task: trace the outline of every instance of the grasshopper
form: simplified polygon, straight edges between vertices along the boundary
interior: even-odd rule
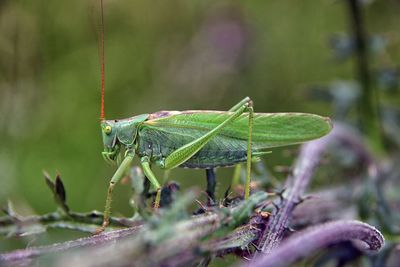
[[[106,120],[104,113],[104,58],[102,64],[101,128],[104,147],[102,155],[107,162],[112,163],[117,162],[119,166],[112,177],[109,186],[106,201],[103,223],[99,231],[104,230],[109,223],[112,195],[113,190],[116,184],[125,174],[135,156],[140,158],[141,166],[145,175],[156,190],[154,205],[155,210],[159,207],[161,191],[161,187],[150,166],[155,165],[162,169],[169,170],[177,167],[198,168],[209,169],[236,165],[246,162],[246,173],[245,200],[250,196],[250,175],[252,158],[261,156],[268,153],[270,148],[301,143],[321,137],[329,133],[332,127],[329,118],[303,113],[254,113],[252,99],[246,97],[227,111],[198,110],[178,111],[161,111],[149,114],[143,114],[125,119],[113,120]],[[104,29],[101,40],[103,57],[104,55]]]
[[[143,172],[157,192],[154,207],[159,207],[161,187],[149,165],[154,164],[162,169],[169,170],[177,167],[198,168],[208,169],[235,165],[247,161],[247,170],[245,192],[245,200],[250,196],[250,174],[252,157],[259,157],[267,153],[270,148],[300,143],[321,137],[330,132],[332,126],[329,119],[317,115],[302,113],[254,113],[251,99],[247,97],[228,111],[195,110],[181,111],[162,111],[150,114],[144,114],[121,120],[102,120],[101,125],[104,148],[102,155],[107,162],[115,163],[124,149],[123,159],[110,182],[104,215],[103,228],[107,226],[110,212],[113,187],[124,175],[135,155],[139,156]]]

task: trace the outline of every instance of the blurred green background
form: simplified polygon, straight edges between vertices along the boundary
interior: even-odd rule
[[[179,0],[159,1],[105,0],[104,9],[105,14],[106,118],[112,119],[165,110],[208,109],[227,110],[245,96],[252,97],[257,112],[283,112],[288,111],[309,112],[332,116],[330,105],[307,99],[307,89],[314,84],[325,84],[337,79],[344,80],[354,78],[353,60],[338,64],[327,44],[332,34],[349,32],[348,8],[343,1],[276,1],[193,1]],[[55,210],[53,197],[43,181],[42,169],[46,169],[53,177],[57,170],[61,173],[67,192],[68,203],[74,211],[103,210],[107,186],[114,169],[106,164],[101,157],[102,145],[99,123],[100,109],[100,69],[97,34],[100,18],[99,1],[86,1],[2,0],[0,6],[0,203],[5,204],[9,198],[21,214],[41,214]],[[400,59],[400,51],[397,40],[400,28],[399,14],[400,5],[399,1],[372,1],[363,7],[368,33],[386,33],[394,43],[385,50],[386,56],[374,57],[371,64],[391,65]],[[205,173],[198,170],[174,170],[170,176],[181,183],[183,190],[195,184],[205,188]],[[113,206],[114,215],[131,215],[128,203],[131,189],[127,186],[118,186],[116,190]],[[217,172],[220,196],[230,182],[231,169],[222,169]],[[266,162],[268,166],[289,164],[291,160],[278,151],[268,156]],[[55,234],[29,241],[32,246],[51,242],[66,236]],[[0,250],[7,250],[15,246],[11,241],[0,240]],[[162,172],[156,169],[155,173],[162,178]],[[398,104],[399,98],[391,100]],[[70,238],[76,234],[68,233]]]

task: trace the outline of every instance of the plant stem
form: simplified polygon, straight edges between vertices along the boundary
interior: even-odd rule
[[[195,193],[189,192],[176,200],[170,208],[157,215],[151,217],[141,225],[127,229],[106,232],[101,234],[49,246],[36,247],[0,254],[0,263],[8,266],[15,265],[21,266],[30,265],[49,265],[48,259],[55,261],[57,266],[109,266],[129,266],[133,265],[148,266],[185,266],[190,265],[214,253],[221,255],[232,252],[233,249],[246,247],[259,237],[260,231],[259,226],[259,220],[252,218],[248,224],[242,226],[254,213],[254,209],[260,206],[264,206],[269,195],[264,192],[257,192],[251,195],[248,201],[243,201],[229,207],[215,208],[206,213],[191,217],[183,211],[193,200]],[[39,256],[50,255],[48,258]],[[57,253],[61,251],[69,254]]]
[[[321,157],[327,146],[335,142],[351,148],[357,156],[368,166],[373,166],[374,162],[372,158],[361,142],[360,137],[344,126],[340,124],[335,124],[331,133],[320,139],[306,143],[301,148],[300,154],[295,164],[294,171],[288,178],[286,184],[286,189],[280,203],[277,203],[278,208],[267,223],[265,230],[259,241],[259,246],[262,248],[260,252],[255,253],[255,258],[260,256],[263,253],[268,254],[279,245],[288,227],[294,209],[301,200],[306,190],[314,172],[320,161]]]
[[[16,218],[9,216],[0,217],[0,234],[7,235],[18,235],[22,234],[25,235],[29,233],[30,227],[39,226],[44,231],[48,228],[55,228],[75,230],[83,232],[94,233],[101,223],[103,219],[103,214],[96,211],[86,213],[70,212],[66,214],[57,211],[38,216],[20,217]],[[138,224],[138,221],[126,218],[111,217],[110,220],[110,229],[123,227],[134,226]]]
[[[51,245],[47,246],[35,247],[24,249],[18,250],[8,253],[0,254],[0,263],[5,263],[9,264],[22,261],[26,262],[35,257],[39,256],[43,254],[51,253],[63,251],[75,248],[100,245],[134,234],[138,232],[142,226],[138,226],[125,229],[117,230],[103,233],[101,234],[69,241],[62,243],[58,243]]]
[[[297,260],[303,257],[309,256],[318,250],[326,247],[329,245],[348,240],[361,240],[369,246],[362,249],[378,251],[384,244],[384,238],[378,230],[368,224],[357,221],[335,221],[308,228],[292,236],[272,253],[259,258],[252,263],[251,267],[273,267],[290,266]]]
[[[380,127],[378,96],[371,82],[368,57],[368,38],[364,26],[365,25],[361,8],[360,0],[347,0],[349,12],[349,17],[351,21],[351,30],[355,39],[356,67],[357,76],[362,88],[358,108],[360,118],[361,126],[363,130],[369,138],[369,141],[378,152],[382,151],[382,140]]]

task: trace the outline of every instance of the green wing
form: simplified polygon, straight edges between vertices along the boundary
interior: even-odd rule
[[[307,141],[319,138],[330,132],[332,125],[329,118],[323,117],[317,115],[304,113],[254,113],[253,136],[253,148],[258,150],[301,143]],[[162,116],[151,116],[144,124],[150,126],[155,127],[165,132],[178,135],[183,132],[188,133],[193,132],[193,135],[197,135],[201,132],[204,133],[214,128],[225,120],[233,112],[212,111],[192,110],[194,111],[172,112],[164,112]],[[220,135],[229,138],[243,140],[247,140],[248,132],[248,115],[245,113],[223,129]]]

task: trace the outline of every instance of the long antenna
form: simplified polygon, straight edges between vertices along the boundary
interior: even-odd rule
[[[104,49],[105,51],[104,44],[104,19],[103,4],[103,0],[100,0],[101,8],[101,15],[100,36],[100,51],[101,71],[101,110],[100,117],[101,121],[105,120],[104,102],[105,100],[105,55]]]

